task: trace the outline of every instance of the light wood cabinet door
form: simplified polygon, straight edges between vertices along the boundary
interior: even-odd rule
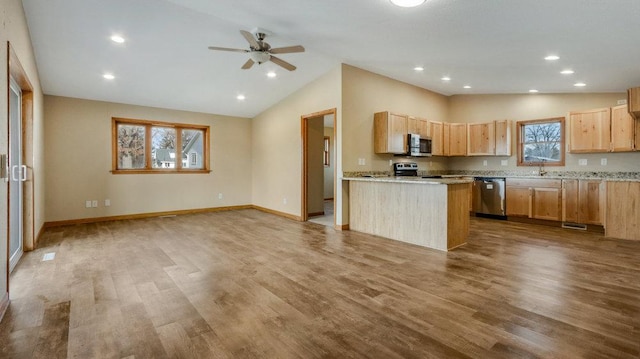
[[[631,182],[611,181],[606,183],[606,209],[605,236],[633,240],[640,240],[640,182]]]
[[[499,120],[495,122],[495,156],[511,156],[512,152],[511,137],[511,120]]]
[[[407,152],[408,117],[405,115],[394,114],[389,112],[380,112],[374,114],[374,149],[375,153],[380,153],[403,154]]]
[[[603,108],[594,110],[579,112],[571,112],[569,116],[569,128],[568,132],[569,140],[569,152],[576,153],[603,152],[608,152],[610,147],[611,131],[610,133],[611,108]]]
[[[579,185],[578,210],[579,208],[578,219],[578,223],[598,225],[602,225],[606,203],[606,183],[600,180],[580,180]]]
[[[468,134],[467,139],[467,156],[480,156],[495,155],[496,145],[496,136],[495,125],[494,121],[489,123],[471,123],[467,125],[467,130]]]
[[[467,153],[467,124],[461,123],[450,123],[449,126],[449,156],[465,156]]]
[[[429,131],[431,135],[432,141],[432,155],[437,156],[445,156],[444,147],[445,149],[444,142],[444,125],[442,122],[434,121],[429,121]]]
[[[509,186],[507,183],[505,192],[506,204],[506,212],[507,216],[530,217],[530,193],[531,191],[529,187]]]
[[[628,89],[628,96],[627,100],[628,106],[628,110],[633,118],[640,121],[640,87],[635,87],[637,88],[632,88]]]
[[[415,134],[419,134],[420,138],[425,138],[430,137],[429,132],[429,125],[428,120],[409,116],[408,119],[408,133]]]
[[[562,221],[564,222],[579,223],[579,181],[575,179],[569,180],[562,180]]]
[[[554,188],[542,187],[540,188],[532,188],[531,197],[532,195],[531,204],[531,218],[546,220],[559,221],[561,220],[561,188]]]
[[[638,120],[635,120],[635,144],[634,146],[637,151],[640,151],[640,119],[636,119]]]
[[[634,143],[635,121],[629,113],[627,105],[622,105],[611,108],[611,152],[618,152],[633,151],[635,147]]]
[[[430,137],[429,125],[428,120],[418,118],[417,120],[418,134],[419,134],[421,138],[425,138]]]

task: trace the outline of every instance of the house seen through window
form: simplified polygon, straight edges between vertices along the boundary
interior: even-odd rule
[[[112,173],[160,173],[183,172],[209,172],[209,167],[207,150],[209,146],[209,126],[190,125],[175,123],[168,123],[153,121],[113,118],[113,166]]]

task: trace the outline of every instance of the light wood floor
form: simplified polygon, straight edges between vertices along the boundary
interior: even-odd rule
[[[11,305],[0,326],[0,358],[346,358],[535,358],[638,358],[640,353],[640,243],[605,239],[600,234],[473,218],[469,244],[452,252],[446,253],[349,231],[342,232],[320,225],[292,221],[254,210],[238,211],[72,226],[47,230],[42,248],[26,254],[11,277]],[[43,253],[56,252],[55,261],[41,262]]]

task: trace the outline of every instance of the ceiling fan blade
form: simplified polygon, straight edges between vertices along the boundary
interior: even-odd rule
[[[248,59],[247,63],[246,61],[245,64],[240,68],[245,69],[250,69],[254,64],[255,63],[252,59]]]
[[[270,60],[271,61],[287,70],[292,71],[296,70],[296,67],[293,65],[277,57],[271,55]]]
[[[219,47],[209,46],[208,49],[213,50],[221,51],[240,52],[249,52],[249,50],[239,49],[229,48]]]
[[[296,46],[282,47],[278,48],[274,48],[270,50],[270,53],[275,54],[295,53],[304,52],[305,50],[303,46],[298,45]]]
[[[252,48],[255,49],[260,49],[260,46],[257,41],[253,34],[252,34],[249,32],[244,30],[240,30],[240,32],[249,43]]]

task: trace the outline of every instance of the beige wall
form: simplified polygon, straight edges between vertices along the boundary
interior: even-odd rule
[[[449,117],[449,100],[446,96],[367,71],[347,65],[343,65],[343,124],[342,128],[343,138],[343,171],[391,171],[390,160],[394,162],[406,160],[407,158],[384,154],[375,154],[373,150],[373,114],[382,111],[389,111],[439,121],[447,121]],[[447,165],[446,159],[434,157],[432,158],[414,158],[410,160],[418,163],[420,170],[430,170],[445,169]],[[358,165],[358,158],[365,158],[365,166]]]
[[[338,67],[297,91],[279,103],[273,106],[253,119],[252,130],[253,145],[252,160],[253,179],[252,184],[253,201],[255,205],[296,216],[301,216],[302,157],[301,116],[307,115],[330,109],[337,108],[336,124],[340,127],[341,86],[341,68]],[[338,224],[342,222],[337,212]],[[338,171],[340,165],[338,161]]]
[[[219,207],[251,204],[251,123],[250,119],[162,109],[52,96],[45,96],[46,130],[46,222],[54,221],[179,210]],[[115,175],[110,173],[112,161],[111,128],[111,117],[118,117],[194,124],[210,126],[211,140],[210,164],[212,172],[208,174],[127,174]],[[99,208],[85,208],[85,200],[99,200]],[[104,207],[104,199],[110,199],[111,207]],[[219,193],[223,194],[223,199],[218,198]]]
[[[324,136],[324,116],[308,119],[308,182],[308,213],[321,213],[324,209],[324,169],[323,160],[324,146],[323,142]]]
[[[324,167],[324,199],[330,199],[334,198],[334,181],[335,159],[335,149],[334,127],[324,127],[324,137],[329,137],[329,142],[330,146],[329,153],[329,166]],[[331,120],[333,120],[332,117],[331,115]]]
[[[32,158],[34,179],[34,225],[36,234],[42,228],[44,208],[43,163],[43,130],[42,93],[39,78],[27,25],[22,6],[22,2],[18,0],[1,0],[0,5],[0,68],[0,107],[0,128],[4,129],[0,138],[0,153],[7,154],[8,150],[7,116],[8,112],[7,94],[8,90],[7,67],[7,41],[10,42],[33,88],[33,98],[34,102],[33,115],[33,137],[34,145]],[[7,226],[6,222],[7,214],[7,183],[0,180],[0,219],[0,232],[3,238],[0,242],[0,300],[7,292],[7,267],[6,262],[8,249],[6,240]]]
[[[538,170],[517,166],[517,157],[515,148],[515,121],[567,116],[570,111],[578,111],[606,107],[616,106],[618,100],[626,99],[626,93],[606,93],[602,94],[586,93],[579,94],[539,94],[477,95],[455,95],[450,98],[450,122],[465,122],[469,123],[489,121],[501,119],[511,119],[514,123],[512,128],[513,154],[508,160],[508,166],[502,166],[501,161],[507,157],[476,157],[452,158],[449,165],[450,169],[463,170],[504,170],[533,171]],[[640,171],[640,153],[634,153],[576,154],[567,153],[565,167],[550,167],[549,170],[570,171]],[[587,159],[588,166],[578,166],[578,159]],[[607,158],[607,166],[600,166],[601,158]],[[487,160],[487,166],[483,165],[483,160]]]

